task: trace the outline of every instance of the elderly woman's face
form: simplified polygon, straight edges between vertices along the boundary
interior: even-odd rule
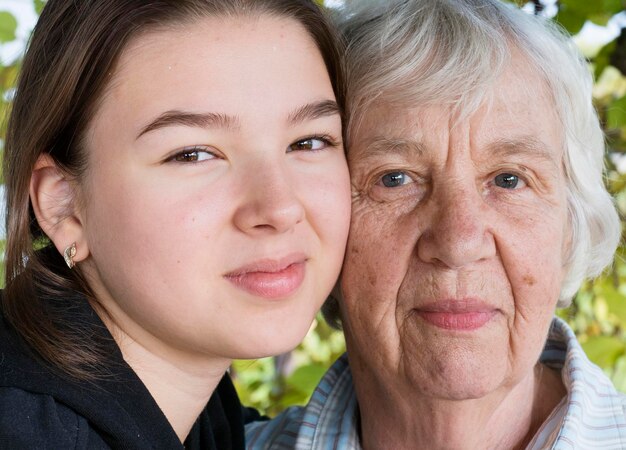
[[[541,350],[559,296],[567,244],[568,226],[561,126],[541,80],[519,63],[496,82],[491,103],[468,118],[455,121],[447,107],[405,109],[381,106],[369,111],[350,149],[348,157],[353,186],[353,209],[352,226],[342,280],[343,303],[342,310],[353,370],[370,372],[397,387],[404,385],[432,397],[456,399],[475,398],[516,383],[531,374]]]

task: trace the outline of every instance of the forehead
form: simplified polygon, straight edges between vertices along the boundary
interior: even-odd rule
[[[453,103],[426,106],[389,104],[383,98],[365,112],[360,123],[354,126],[350,150],[366,151],[370,143],[388,140],[407,141],[421,148],[448,144],[452,134],[466,134],[473,149],[487,148],[501,142],[524,143],[526,147],[542,147],[552,152],[556,161],[561,157],[563,146],[563,127],[556,110],[552,95],[544,79],[521,57],[516,56],[486,92],[480,93],[483,103],[473,112]]]
[[[149,116],[170,109],[183,109],[196,111],[217,110],[226,114],[242,114],[242,108],[251,115],[262,116],[272,113],[282,113],[281,108],[293,107],[291,103],[300,101],[316,92],[317,97],[334,97],[324,62],[316,45],[303,26],[293,19],[260,14],[256,16],[199,18],[184,24],[177,24],[148,31],[135,37],[123,51],[100,103],[100,112],[113,111],[117,117],[122,104],[131,116]]]

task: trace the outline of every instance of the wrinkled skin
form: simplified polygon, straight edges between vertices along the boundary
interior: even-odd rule
[[[501,431],[491,415],[508,411],[511,404],[523,400],[533,408],[532,396],[539,382],[534,371],[559,295],[568,240],[568,225],[561,125],[540,80],[518,59],[496,83],[491,102],[467,118],[457,119],[448,106],[400,107],[380,103],[367,112],[350,148],[348,157],[353,187],[353,215],[346,259],[342,275],[342,318],[361,408],[364,434],[375,435],[377,426],[369,420],[367,411],[377,410],[378,422],[387,434],[416,444],[413,434],[428,429],[433,439],[445,438],[453,449],[456,437],[468,449],[481,432],[468,439],[460,429],[468,425],[487,426],[485,433]],[[463,303],[478,306],[488,319],[467,328],[467,320],[445,313]],[[426,318],[431,310],[444,311],[438,325]],[[501,442],[493,438],[476,443],[476,447]],[[466,417],[448,415],[452,404],[459,415],[466,410]],[[514,428],[517,419],[510,419],[502,428]],[[516,413],[524,417],[524,407]],[[463,408],[472,401],[473,408]]]

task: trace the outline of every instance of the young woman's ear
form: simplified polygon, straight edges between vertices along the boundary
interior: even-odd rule
[[[41,228],[53,243],[61,255],[69,256],[71,261],[76,262],[82,261],[88,256],[89,252],[84,234],[83,224],[79,213],[76,209],[75,194],[67,177],[58,167],[48,154],[43,154],[37,159],[30,181],[30,198],[36,218]],[[70,266],[69,261],[66,256],[66,260]],[[74,245],[76,250],[71,250]]]

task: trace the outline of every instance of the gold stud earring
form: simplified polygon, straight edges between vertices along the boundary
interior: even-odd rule
[[[67,266],[71,269],[75,266],[75,263],[73,259],[76,255],[77,251],[76,247],[76,243],[75,242],[70,245],[71,246],[66,247],[63,254],[65,262],[66,262]]]

